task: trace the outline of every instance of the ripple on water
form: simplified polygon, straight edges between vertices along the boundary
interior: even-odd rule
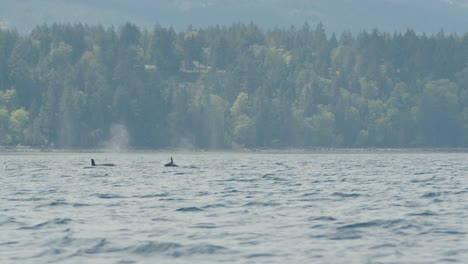
[[[406,214],[409,216],[435,216],[438,214],[434,212],[429,210],[425,210],[427,211],[424,211],[420,213],[412,213]]]
[[[95,196],[102,199],[116,199],[127,198],[127,197],[116,194],[103,194],[97,193],[92,195],[93,196]]]
[[[201,229],[214,229],[218,227],[216,224],[212,223],[200,223],[194,226],[192,226],[192,228]]]
[[[345,198],[356,198],[361,196],[360,194],[354,193],[348,193],[336,192],[331,195],[334,196]]]
[[[134,197],[141,198],[150,198],[163,197],[167,197],[168,195],[168,193],[159,193],[157,194],[150,194],[138,196],[136,196]]]
[[[176,211],[181,212],[194,212],[203,211],[203,210],[197,207],[184,207],[176,209]]]
[[[312,217],[308,218],[308,221],[336,221],[337,219],[333,217],[329,216],[322,216],[318,217]]]
[[[256,253],[254,254],[250,254],[245,256],[245,258],[249,259],[262,258],[270,258],[275,256],[275,254],[267,253]]]
[[[260,202],[252,201],[254,202],[249,202],[243,205],[245,207],[255,206],[260,207],[262,207],[277,206],[281,205],[280,203],[270,202]]]
[[[420,183],[431,182],[435,180],[436,178],[436,176],[431,176],[433,177],[422,179],[411,179],[411,181],[409,182],[416,183]]]
[[[14,217],[7,217],[4,219],[0,220],[0,226],[7,225],[23,225],[24,223],[19,221]]]
[[[261,177],[266,180],[271,180],[275,182],[282,182],[287,181],[287,179],[280,177],[279,177],[274,174],[266,174]]]
[[[202,207],[203,209],[216,208],[221,208],[228,207],[225,204],[217,203],[213,204],[210,204],[203,207]]]
[[[113,247],[110,242],[107,239],[103,238],[96,242],[97,243],[90,247],[87,247],[79,249],[72,255],[74,256],[89,255],[91,255],[102,253],[122,252],[124,249],[117,247]]]
[[[185,254],[191,255],[200,254],[211,254],[220,253],[227,250],[226,249],[226,248],[222,246],[212,245],[213,244],[200,243],[202,244],[198,244],[190,246],[188,248],[185,252]]]
[[[350,224],[344,225],[337,228],[338,229],[349,229],[364,228],[377,227],[381,227],[385,228],[399,224],[405,221],[405,220],[400,219],[397,219],[393,220],[376,220],[365,222]]]
[[[159,243],[150,241],[130,248],[130,252],[139,255],[147,256],[158,255],[163,255],[175,257],[189,256],[203,254],[212,254],[221,253],[226,251],[225,247],[204,243],[192,245],[185,246],[181,244],[177,243],[167,242],[163,242]]]
[[[421,196],[423,198],[432,198],[439,197],[443,194],[440,192],[428,192]]]
[[[468,251],[463,247],[468,237],[466,221],[468,213],[467,192],[468,154],[418,155],[395,154],[375,155],[362,154],[314,155],[212,154],[208,153],[184,154],[188,164],[206,164],[200,169],[181,168],[169,171],[154,163],[159,154],[113,154],[107,153],[120,167],[82,170],[83,154],[47,155],[29,155],[16,158],[21,166],[11,165],[15,172],[1,174],[0,197],[0,258],[2,263],[261,263],[410,263],[416,260],[421,263],[466,262]],[[49,164],[43,168],[36,165]]]
[[[39,229],[47,227],[53,227],[59,225],[64,225],[68,224],[73,221],[72,220],[68,218],[56,218],[54,219],[40,223],[36,225],[30,226],[26,226],[18,228],[19,229],[27,230],[30,229]]]
[[[331,235],[327,236],[330,240],[354,240],[361,239],[364,235],[364,233],[362,231],[353,229],[338,229],[337,232]]]
[[[35,208],[51,207],[67,206],[71,205],[70,204],[64,201],[54,201],[52,202],[40,205],[39,205]]]
[[[182,247],[182,245],[177,243],[164,242],[160,243],[152,242],[145,242],[143,244],[131,247],[130,251],[135,254],[139,255],[143,255],[148,256],[146,255],[160,254],[162,253],[171,255],[178,249]]]

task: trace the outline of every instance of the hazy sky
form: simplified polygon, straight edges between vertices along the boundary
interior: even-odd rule
[[[128,21],[143,27],[151,27],[158,23],[164,26],[172,26],[178,30],[182,30],[191,25],[198,27],[220,24],[228,25],[239,22],[246,23],[253,22],[265,28],[300,26],[305,22],[312,24],[323,22],[327,30],[337,32],[348,30],[355,31],[369,30],[376,28],[382,31],[403,31],[410,28],[420,32],[430,33],[439,31],[464,33],[468,24],[468,0],[240,0],[234,1],[226,0],[69,0],[0,0],[0,27],[12,26],[26,33],[38,24],[58,22],[63,22],[112,25],[120,25]]]

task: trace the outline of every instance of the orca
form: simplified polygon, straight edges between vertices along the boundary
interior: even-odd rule
[[[94,159],[91,159],[91,165],[94,166],[114,166],[116,165],[112,163],[96,164],[94,160]]]
[[[172,157],[170,158],[171,160],[172,161],[164,165],[166,167],[178,167],[178,165],[173,162],[173,158]]]

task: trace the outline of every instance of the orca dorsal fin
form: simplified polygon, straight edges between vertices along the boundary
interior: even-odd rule
[[[91,159],[91,164],[92,166],[96,166],[94,159]]]

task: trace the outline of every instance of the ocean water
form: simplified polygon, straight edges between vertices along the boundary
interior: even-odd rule
[[[125,153],[118,154],[96,153],[0,153],[0,263],[468,263],[468,153],[409,153],[392,151],[369,153],[308,153],[304,154],[274,153]],[[118,166],[89,168],[91,157],[98,163],[114,163]],[[163,167],[171,155],[180,167],[174,168]]]

